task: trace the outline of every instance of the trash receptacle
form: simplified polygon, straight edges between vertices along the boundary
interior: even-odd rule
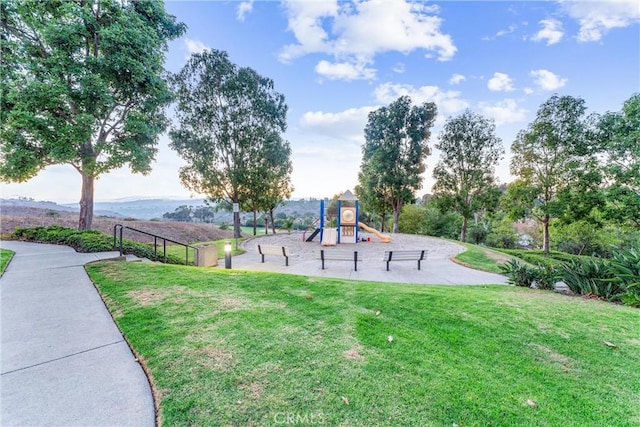
[[[217,266],[218,258],[217,251],[217,247],[214,245],[202,245],[197,247],[195,263],[196,266],[201,266],[206,267]]]

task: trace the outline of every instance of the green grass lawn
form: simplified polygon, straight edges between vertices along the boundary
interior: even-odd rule
[[[6,249],[0,248],[0,275],[4,272],[7,266],[14,254],[14,252],[10,250]]]
[[[190,243],[191,246],[211,245],[216,245],[219,260],[224,258],[224,246],[226,243],[230,243],[232,247],[232,255],[235,256],[245,252],[239,245],[245,239],[238,239],[238,248],[236,249],[235,239],[224,239],[220,240],[207,242]],[[190,263],[193,264],[195,257],[195,250],[190,248],[186,248],[180,245],[167,245],[167,254],[181,258],[183,261],[186,257],[186,253],[188,250],[188,258]],[[162,255],[162,247],[159,247],[158,251]]]
[[[455,241],[454,242],[465,247],[466,251],[456,255],[454,260],[460,264],[472,268],[484,271],[496,273],[500,274],[501,272],[499,265],[505,262],[512,257],[512,256],[484,247],[472,244]]]
[[[515,287],[499,286],[452,287],[387,284],[264,273],[153,264],[104,262],[86,266],[123,333],[152,373],[164,425],[282,425],[284,421],[335,426],[490,426],[637,426],[640,422],[640,310],[598,301]]]

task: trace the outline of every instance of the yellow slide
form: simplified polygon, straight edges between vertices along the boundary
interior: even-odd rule
[[[372,228],[361,222],[358,222],[358,226],[364,230],[377,236],[381,241],[385,243],[389,243],[391,240],[391,236],[380,233],[379,231],[373,228]]]

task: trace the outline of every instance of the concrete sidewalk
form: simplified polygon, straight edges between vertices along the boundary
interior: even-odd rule
[[[0,426],[155,426],[155,415],[153,397],[147,378],[131,352],[82,266],[88,262],[118,256],[117,252],[90,254],[76,253],[71,247],[8,241],[1,241],[0,246],[17,252],[0,280]]]

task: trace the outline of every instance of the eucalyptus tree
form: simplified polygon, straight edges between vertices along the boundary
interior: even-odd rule
[[[584,99],[567,96],[554,95],[540,106],[535,119],[526,130],[520,131],[511,147],[513,156],[511,162],[511,172],[517,179],[517,191],[512,191],[508,188],[507,194],[521,197],[518,203],[510,202],[515,206],[520,206],[520,211],[529,210],[534,218],[541,222],[543,229],[543,250],[548,253],[550,245],[549,226],[551,219],[561,216],[567,206],[560,197],[563,192],[570,192],[573,187],[587,184],[585,178],[591,179],[593,184],[597,184],[597,176],[587,172],[588,168],[594,164],[592,153],[592,141],[587,120],[585,116],[586,109]]]
[[[465,241],[469,218],[482,209],[492,209],[497,204],[496,189],[495,167],[504,154],[504,149],[500,139],[495,134],[495,125],[493,121],[467,110],[460,115],[447,120],[442,131],[439,136],[439,142],[434,146],[441,151],[441,156],[433,172],[435,182],[433,188],[434,198],[438,199],[440,205],[453,210],[461,215],[463,219],[460,235],[460,240]]]
[[[187,28],[166,12],[162,1],[104,0],[54,1],[1,0],[0,5],[1,50],[0,73],[0,177],[3,181],[22,182],[29,180],[49,165],[67,164],[78,170],[82,180],[79,221],[79,229],[91,229],[93,216],[94,182],[98,176],[128,164],[133,172],[147,173],[155,156],[158,136],[168,125],[164,111],[170,100],[170,92],[163,78],[165,56],[168,41],[181,36]]]
[[[391,207],[394,219],[393,232],[398,232],[398,221],[403,205],[415,200],[415,192],[422,187],[422,173],[426,170],[425,159],[430,153],[428,145],[430,130],[434,123],[437,113],[436,105],[432,102],[414,106],[408,96],[402,96],[387,107],[382,107],[369,113],[365,133],[365,143],[362,148],[363,154],[359,178],[361,191],[370,193],[371,197],[380,198]]]
[[[250,186],[263,183],[259,178],[255,179],[264,157],[271,155],[266,148],[271,137],[285,132],[287,108],[283,95],[275,91],[273,81],[260,75],[251,68],[238,66],[230,61],[226,52],[215,50],[207,50],[202,53],[192,55],[181,71],[172,77],[172,85],[177,97],[175,113],[178,124],[170,130],[171,147],[188,163],[179,172],[181,181],[185,187],[208,196],[211,201],[227,201],[232,203],[245,204],[255,192]],[[240,236],[239,212],[234,213],[234,232],[236,237]]]

